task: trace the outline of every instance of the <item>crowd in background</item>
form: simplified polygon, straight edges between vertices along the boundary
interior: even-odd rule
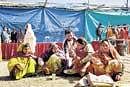
[[[25,31],[21,31],[23,30],[21,29],[16,30],[15,28],[11,31],[9,28],[5,27],[3,27],[3,29],[1,33],[1,42],[4,43],[18,43],[22,42],[24,37]]]
[[[129,32],[128,27],[129,26],[125,25],[120,26],[118,25],[114,27],[110,26],[108,26],[106,34],[106,38],[109,39],[122,39],[127,40],[128,38]]]
[[[96,29],[96,32],[97,40],[102,40],[103,38],[102,37],[102,33],[105,32],[106,34],[106,39],[126,39],[124,40],[128,39],[129,33],[129,26],[125,24],[121,25],[112,25],[114,26],[110,25],[104,30],[102,29],[103,27],[101,23],[100,22]]]
[[[129,53],[128,46],[129,32],[129,26],[127,24],[119,25],[113,25],[115,26],[110,25],[104,30],[101,28],[103,27],[101,23],[100,22],[97,28],[96,27],[96,32],[97,40],[99,41],[103,39],[102,37],[102,33],[105,32],[105,36],[106,34],[105,38],[110,41],[112,45],[116,48],[121,55],[127,55],[128,51]]]
[[[96,29],[97,40],[102,40],[103,39],[102,36],[102,32],[106,32],[106,39],[113,40],[113,41],[117,39],[122,39],[127,40],[129,36],[129,29],[128,25],[125,24],[121,25],[117,25],[113,26],[109,25],[105,31],[103,30],[102,29],[102,25],[100,22]],[[12,30],[6,27],[3,27],[3,29],[1,33],[1,42],[4,43],[17,43],[22,42],[26,31],[26,28],[24,31],[21,29],[14,29],[16,28],[12,29]]]

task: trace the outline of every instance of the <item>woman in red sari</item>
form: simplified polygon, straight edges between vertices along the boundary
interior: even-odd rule
[[[84,73],[85,75],[86,70],[84,70],[84,66],[85,67],[87,66],[85,64],[89,61],[89,57],[93,52],[94,54],[94,51],[92,45],[88,43],[87,42],[85,39],[86,38],[81,37],[77,39],[77,43],[76,52],[75,50],[76,54],[74,56],[73,63],[73,67],[72,68],[75,72],[80,74],[82,76]]]

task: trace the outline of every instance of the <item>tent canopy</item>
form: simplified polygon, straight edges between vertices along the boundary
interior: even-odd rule
[[[76,9],[84,9],[88,8],[93,9],[99,9],[106,8],[104,9],[108,8],[106,9],[116,8],[121,9],[119,8],[129,7],[130,5],[130,0],[100,0],[102,1],[96,0],[0,0],[0,4],[6,6],[38,6],[53,7],[63,8]]]
[[[25,24],[27,23],[31,23],[34,31],[38,39],[37,41],[39,42],[44,41],[63,41],[64,36],[63,35],[65,29],[71,28],[75,32],[77,36],[85,36],[85,38],[89,41],[94,41],[96,37],[95,33],[97,25],[101,22],[104,28],[104,32],[109,23],[111,25],[126,24],[130,24],[129,19],[130,21],[130,12],[129,10],[130,0],[102,0],[100,3],[99,0],[30,0],[0,0],[0,6],[2,6],[0,9],[0,30],[2,30],[3,26],[6,26],[11,29],[15,28],[18,29],[24,29]],[[31,8],[21,8],[22,6],[27,7],[31,6]],[[17,8],[9,8],[13,6],[19,7]],[[72,11],[71,11],[67,9],[66,11],[66,8],[73,9]],[[43,8],[36,8],[34,7],[39,6]],[[75,9],[78,9],[80,11],[75,11]]]

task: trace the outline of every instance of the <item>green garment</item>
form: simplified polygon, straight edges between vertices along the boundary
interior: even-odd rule
[[[46,63],[46,67],[49,71],[48,74],[55,73],[61,68],[61,61],[60,57],[59,57],[55,54],[54,54],[50,56],[48,61]]]
[[[25,57],[19,57],[15,58],[11,58],[8,63],[8,69],[10,73],[13,69],[13,68],[17,66],[18,71],[17,71],[15,75],[15,79],[21,79],[24,75],[32,73],[32,74],[35,73],[35,67],[36,63],[34,59]]]

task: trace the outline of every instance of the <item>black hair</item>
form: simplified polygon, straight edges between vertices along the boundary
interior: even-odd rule
[[[69,34],[73,31],[69,29],[70,30],[65,30],[65,35]]]
[[[30,45],[31,44],[28,43],[24,44],[23,48],[30,47]]]
[[[77,42],[83,45],[86,45],[87,43],[87,41],[82,37],[81,37],[77,39]]]
[[[100,22],[99,25],[102,25]]]
[[[105,39],[101,41],[100,44],[105,43],[103,42],[108,42],[109,44],[109,40],[107,39]]]
[[[22,53],[24,49],[28,47],[30,48],[30,44],[28,43],[24,44],[23,44],[21,52],[22,50]]]

